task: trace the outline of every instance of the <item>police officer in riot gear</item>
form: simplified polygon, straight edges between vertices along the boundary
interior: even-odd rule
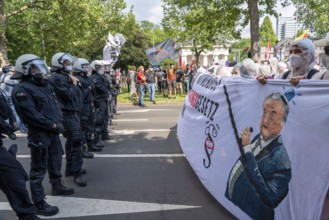
[[[89,62],[83,58],[79,58],[73,62],[73,69],[75,76],[79,79],[83,94],[83,108],[82,106],[80,121],[81,119],[81,126],[83,133],[84,142],[86,142],[88,147],[88,151],[93,152],[97,152],[102,150],[102,148],[98,148],[94,143],[93,139],[94,127],[94,112],[93,108],[94,94],[93,95],[95,88],[88,76],[89,69],[90,67]],[[93,154],[83,150],[83,156],[86,158],[92,158]]]
[[[59,136],[63,129],[62,120],[62,114],[56,99],[55,93],[44,78],[44,75],[48,72],[48,68],[43,60],[32,54],[26,54],[17,58],[15,68],[17,72],[10,78],[22,80],[19,84],[15,86],[12,92],[12,97],[13,103],[18,114],[22,120],[28,127],[28,146],[30,149],[31,155],[30,186],[32,198],[37,214],[46,216],[55,215],[59,210],[56,206],[52,206],[46,203],[45,198],[45,193],[42,184],[47,168],[52,189],[52,195],[69,195],[74,193],[74,189],[65,187],[62,182],[61,177],[61,171],[63,151]]]
[[[17,145],[15,144],[11,146],[8,150],[4,147],[2,139],[5,138],[4,134],[5,134],[12,139],[15,139],[16,137],[13,132],[16,130],[13,124],[13,116],[12,111],[6,100],[5,96],[0,92],[0,188],[5,194],[12,208],[15,212],[17,216],[20,220],[40,220],[40,218],[36,216],[36,212],[29,196],[28,192],[26,188],[26,181],[28,180],[28,176],[20,163],[16,159]],[[7,122],[9,119],[9,123]]]
[[[101,147],[104,146],[100,144],[102,130],[107,129],[108,123],[108,116],[109,112],[108,107],[109,86],[107,81],[104,76],[104,62],[100,60],[94,60],[90,65],[92,72],[90,79],[95,87],[94,105],[95,111],[95,122],[94,141],[97,147]]]
[[[82,167],[83,163],[82,152],[82,143],[83,139],[82,132],[80,125],[80,113],[83,101],[83,95],[78,78],[72,75],[73,67],[73,61],[76,59],[68,53],[59,52],[53,55],[51,63],[52,63],[53,74],[48,78],[54,88],[56,94],[60,104],[60,107],[63,113],[63,122],[64,130],[63,134],[67,140],[65,144],[66,160],[66,165],[65,176],[74,176],[74,183],[79,186],[86,186],[87,183],[84,177],[85,171]]]

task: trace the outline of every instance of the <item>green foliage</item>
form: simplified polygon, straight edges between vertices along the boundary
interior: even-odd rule
[[[199,56],[204,50],[209,49],[219,41],[226,39],[230,39],[240,36],[240,30],[236,30],[237,27],[241,18],[241,9],[236,5],[231,4],[233,1],[225,1],[183,0],[179,1],[175,0],[163,0],[164,17],[162,21],[162,24],[166,33],[174,40],[181,43],[187,43],[193,46],[192,50],[194,53],[197,60],[198,60]]]
[[[329,1],[325,0],[316,0],[318,1],[310,0],[295,0],[294,3],[295,3],[295,7],[298,8],[296,16],[299,21],[302,22],[305,27],[305,29],[309,29],[313,32],[316,32],[317,37],[325,37],[326,35],[329,31],[329,15],[328,11],[329,5]]]
[[[266,16],[260,28],[260,34],[261,38],[260,42],[260,46],[266,46],[268,42],[269,40],[272,46],[273,45],[274,45],[277,40],[275,33],[275,31],[273,29],[272,23],[269,17],[270,16]]]

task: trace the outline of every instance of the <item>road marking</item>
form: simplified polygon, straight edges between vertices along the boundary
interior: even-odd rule
[[[116,200],[93,199],[87,198],[69,197],[53,196],[46,196],[47,203],[58,206],[60,212],[54,216],[48,217],[41,216],[46,219],[57,219],[75,217],[93,216],[106,215],[123,214],[134,213],[147,212],[162,211],[171,210],[186,209],[201,208],[201,206],[180,205],[170,204],[147,203],[143,202],[120,201]],[[8,202],[0,202],[0,210],[12,210]]]
[[[149,121],[149,119],[112,119],[113,122],[129,122],[144,121]]]
[[[176,132],[178,130],[176,129],[125,129],[121,130],[111,130],[109,133],[109,135],[115,136],[120,135],[129,135],[134,134],[140,132],[172,132],[172,131]],[[27,137],[27,135],[28,134],[24,133],[17,132],[16,135],[18,137]],[[128,118],[127,121],[129,121]],[[137,118],[136,120],[138,120]],[[62,136],[61,134],[60,136]]]
[[[172,132],[172,131],[176,132],[178,130],[174,129],[124,129],[122,130],[114,130],[110,131],[109,135],[129,135],[140,132]]]
[[[120,113],[143,113],[153,111],[157,110],[155,111],[163,111],[174,110],[172,109],[138,109],[134,110],[122,110],[117,112]]]
[[[94,157],[97,158],[168,158],[181,157],[185,157],[185,154],[102,154],[94,153]],[[30,155],[18,155],[15,157],[23,159],[26,158],[30,158]],[[65,156],[64,154],[63,159]]]
[[[185,157],[185,154],[94,154],[94,157],[103,158],[160,158],[158,157],[163,158],[180,157]]]

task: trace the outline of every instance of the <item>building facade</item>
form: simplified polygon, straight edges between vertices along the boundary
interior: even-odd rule
[[[210,67],[211,66],[215,63],[217,63],[225,65],[225,63],[228,59],[230,44],[223,44],[219,45],[215,45],[213,46],[213,50],[208,50],[204,52],[202,52],[199,58],[199,65],[206,67]],[[185,44],[176,43],[175,46],[175,50],[177,61],[180,57],[181,58],[183,66],[187,64],[191,64],[193,60],[194,58],[195,60],[194,54],[192,50],[192,46]]]
[[[276,27],[276,36],[279,41],[280,41],[287,38],[294,38],[298,30],[303,29],[303,25],[297,22],[296,21],[294,17],[279,17],[277,18]]]

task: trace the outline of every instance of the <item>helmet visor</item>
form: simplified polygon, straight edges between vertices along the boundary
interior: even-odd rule
[[[76,60],[75,57],[74,57],[68,53],[63,54],[59,59],[58,58],[59,63],[63,65],[65,63],[71,63],[72,66],[74,60]]]
[[[36,59],[32,60],[25,64],[23,64],[24,69],[28,70],[29,75],[31,75],[40,74],[45,75],[50,73],[49,69],[44,61],[44,60],[37,58],[39,59]]]
[[[90,70],[90,65],[88,64],[81,64],[81,69],[84,73],[88,73]]]

